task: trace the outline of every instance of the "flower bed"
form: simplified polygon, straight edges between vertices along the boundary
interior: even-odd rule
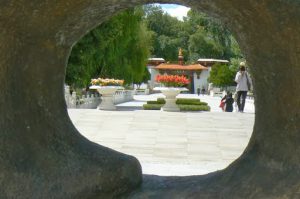
[[[183,87],[188,84],[189,84],[189,80],[184,76],[174,75],[157,75],[156,78],[156,82],[161,83],[165,86],[168,87]]]
[[[103,78],[96,78],[98,79],[93,79],[91,80],[91,84],[95,86],[122,86],[124,84],[124,80],[113,79]]]

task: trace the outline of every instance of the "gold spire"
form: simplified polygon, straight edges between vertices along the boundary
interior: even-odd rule
[[[182,48],[179,48],[179,52],[178,56],[183,56]]]
[[[182,48],[179,48],[178,60],[178,64],[181,65],[185,64],[184,63],[184,61],[182,60],[184,60]]]

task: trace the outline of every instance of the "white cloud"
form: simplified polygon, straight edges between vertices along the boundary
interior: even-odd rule
[[[176,5],[172,5],[168,4],[164,5],[163,4],[159,5],[161,6],[163,10],[169,14],[174,17],[176,17],[180,20],[183,20],[183,17],[186,17],[188,12],[191,9],[189,8],[184,6]]]

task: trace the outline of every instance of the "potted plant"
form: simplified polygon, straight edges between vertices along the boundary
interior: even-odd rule
[[[189,80],[184,76],[174,75],[157,75],[156,78],[156,82],[160,83],[165,87],[157,87],[153,89],[156,90],[160,90],[166,97],[166,102],[162,109],[164,111],[180,112],[180,108],[176,105],[176,96],[182,91],[188,90],[183,86],[187,86],[185,85],[189,84]]]
[[[101,102],[98,108],[101,110],[116,110],[116,106],[114,104],[113,98],[116,91],[119,89],[123,88],[122,85],[124,84],[124,80],[113,79],[103,78],[98,78],[96,79],[92,79],[91,82],[92,86],[90,86],[90,89],[96,89],[101,95]]]

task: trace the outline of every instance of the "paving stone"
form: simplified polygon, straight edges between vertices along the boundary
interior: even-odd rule
[[[168,175],[191,175],[202,174],[217,170],[223,169],[240,156],[247,145],[253,129],[254,119],[254,109],[248,108],[248,114],[230,113],[223,113],[217,109],[219,101],[207,96],[203,97],[210,104],[215,107],[211,112],[200,112],[194,113],[186,112],[173,113],[175,112],[151,111],[142,110],[128,111],[107,111],[79,109],[78,110],[70,109],[69,114],[74,124],[84,136],[97,143],[127,154],[136,156],[141,163],[145,174]],[[154,97],[150,95],[142,97],[146,100]],[[182,96],[189,97],[194,95],[184,95]],[[136,105],[132,101],[131,106]]]

